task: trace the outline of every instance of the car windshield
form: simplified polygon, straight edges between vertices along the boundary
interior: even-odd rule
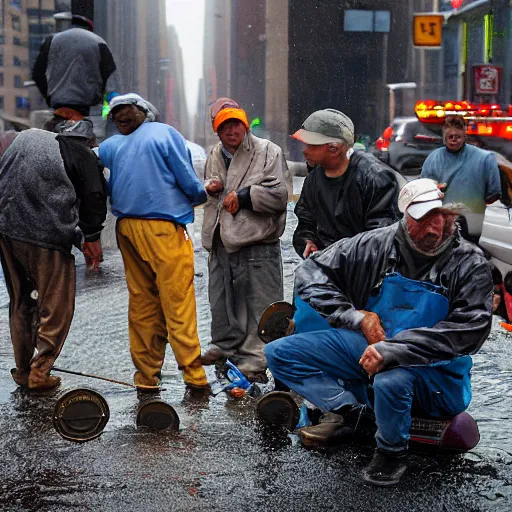
[[[431,131],[426,128],[422,123],[417,120],[413,120],[402,124],[397,131],[396,135],[402,139],[413,140],[416,136],[440,139],[440,137]]]

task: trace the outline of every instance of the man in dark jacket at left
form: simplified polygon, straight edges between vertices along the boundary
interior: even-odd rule
[[[0,160],[0,257],[10,299],[10,329],[16,367],[11,371],[14,381],[22,387],[41,390],[52,389],[59,385],[60,378],[50,375],[50,371],[63,346],[73,318],[75,298],[75,261],[71,251],[73,244],[93,259],[98,252],[100,231],[106,216],[106,189],[103,177],[100,173],[95,155],[83,144],[76,140],[76,130],[70,138],[64,133],[60,135],[37,129],[31,129],[19,134]]]
[[[301,257],[306,258],[316,251],[324,249],[338,240],[394,223],[399,217],[397,202],[399,186],[392,170],[373,156],[363,151],[354,151],[354,126],[351,120],[342,112],[332,109],[325,109],[314,112],[306,119],[301,128],[292,137],[304,143],[304,154],[308,166],[314,167],[305,180],[300,197],[295,208],[298,224],[293,237],[293,244],[296,251]]]

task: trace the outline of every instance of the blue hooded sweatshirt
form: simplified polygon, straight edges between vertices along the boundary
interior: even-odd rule
[[[143,124],[131,134],[126,136],[120,135],[113,136],[101,144],[99,154],[101,161],[111,171],[108,186],[112,207],[112,213],[119,218],[126,217],[169,220],[184,225],[194,221],[194,207],[203,203],[208,199],[205,190],[195,173],[191,161],[191,157],[184,138],[177,130],[166,124],[152,122]]]

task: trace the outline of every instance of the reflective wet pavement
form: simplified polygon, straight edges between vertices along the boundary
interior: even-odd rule
[[[496,329],[480,354],[475,357],[473,402],[470,411],[478,421],[482,438],[477,448],[465,456],[446,457],[412,456],[410,470],[397,488],[377,490],[362,483],[359,474],[371,458],[372,448],[349,445],[324,452],[313,452],[302,449],[295,436],[272,439],[259,430],[253,416],[253,398],[234,399],[222,394],[214,398],[198,399],[185,393],[181,377],[169,349],[165,365],[163,397],[178,411],[181,421],[180,433],[154,433],[135,429],[136,395],[131,389],[100,381],[62,374],[63,388],[43,398],[18,391],[8,375],[13,364],[8,331],[6,307],[0,310],[0,472],[0,510],[62,511],[73,510],[112,511],[166,510],[185,511],[305,511],[309,510],[398,511],[508,511],[512,509],[512,335]],[[77,309],[71,332],[58,363],[63,368],[98,374],[130,382],[133,371],[127,340],[127,295],[120,254],[111,250],[106,256],[100,275],[87,276],[79,256]],[[62,440],[51,425],[54,402],[62,393],[76,387],[87,387],[100,391],[110,406],[111,419],[101,438],[80,445]],[[205,252],[196,252],[196,290],[201,341],[205,346],[209,339],[206,257]],[[293,269],[299,261],[289,243],[295,222],[291,215],[283,244],[287,298],[291,295]]]

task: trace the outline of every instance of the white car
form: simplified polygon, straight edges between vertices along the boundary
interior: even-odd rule
[[[501,273],[504,278],[512,269],[512,213],[510,208],[505,205],[500,201],[497,201],[486,208],[485,216],[479,244],[491,254],[492,258],[491,260]]]
[[[512,214],[510,206],[512,203],[512,162],[509,161],[502,155],[493,151],[502,174],[502,184],[507,183],[506,191],[503,189],[502,200],[487,206],[483,223],[482,231],[479,243],[483,247],[492,255],[492,261],[501,273],[503,278],[512,270]]]

